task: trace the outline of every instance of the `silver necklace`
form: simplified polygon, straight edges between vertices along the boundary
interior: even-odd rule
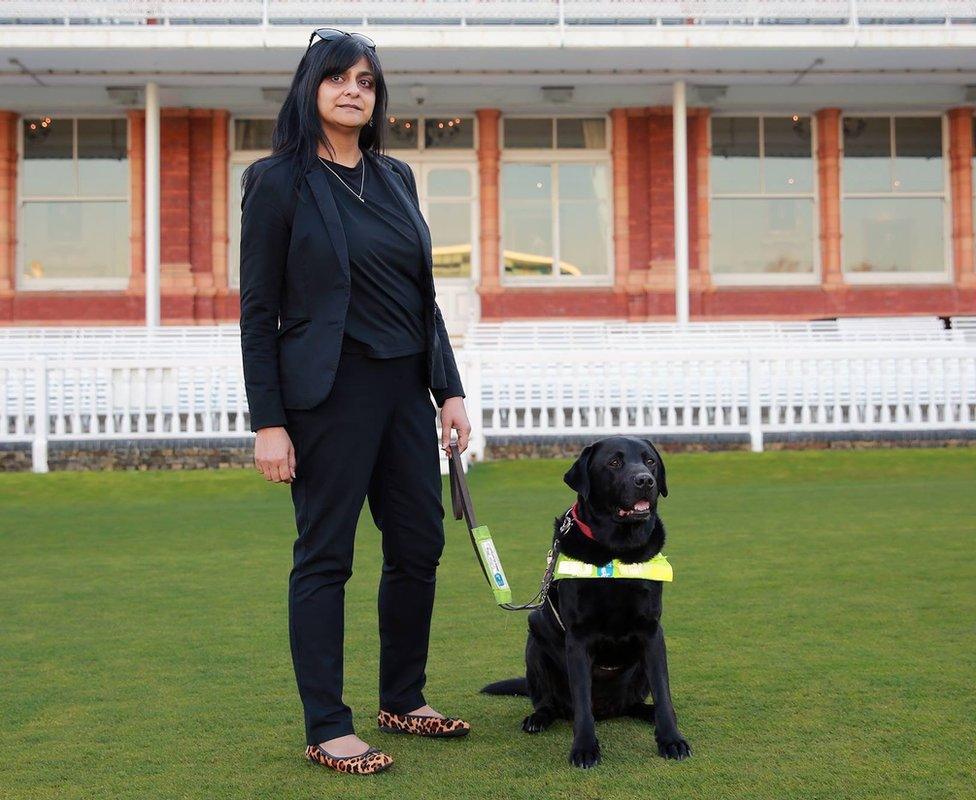
[[[317,156],[320,160],[340,181],[351,192],[362,202],[365,203],[363,195],[363,191],[365,176],[365,164],[364,162],[365,156],[361,156],[362,172],[362,178],[360,191],[358,194],[335,172],[321,156]]]

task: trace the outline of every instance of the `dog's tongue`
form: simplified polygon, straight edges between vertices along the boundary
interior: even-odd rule
[[[630,514],[648,511],[650,507],[649,501],[645,499],[637,501],[630,509],[618,509],[618,515],[623,516]]]

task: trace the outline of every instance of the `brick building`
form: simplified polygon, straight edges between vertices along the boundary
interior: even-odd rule
[[[950,15],[960,3],[872,3],[872,18],[846,16],[858,3],[773,3],[782,19],[669,18],[671,3],[468,4],[471,19],[437,18],[420,2],[382,3],[396,24],[378,18],[362,29],[376,40],[390,90],[388,152],[411,163],[433,237],[439,301],[454,333],[472,318],[488,321],[561,317],[632,320],[674,319],[685,304],[691,319],[811,318],[897,314],[956,315],[976,312],[973,197],[976,26]],[[273,118],[314,23],[289,17],[290,2],[235,3],[256,8],[259,18],[211,19],[213,3],[166,3],[168,19],[139,17],[134,4],[73,3],[68,18],[37,19],[41,4],[0,3],[0,46],[12,66],[0,75],[0,326],[152,324],[155,307],[162,325],[236,322],[241,171],[269,150]],[[493,5],[529,16],[504,25],[482,18]],[[120,10],[93,22],[82,12],[96,5]],[[357,3],[327,3],[331,20]],[[34,9],[28,22],[10,10],[25,4]],[[647,19],[621,19],[640,6]]]

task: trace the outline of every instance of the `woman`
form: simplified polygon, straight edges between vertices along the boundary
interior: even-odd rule
[[[314,31],[274,126],[271,155],[254,162],[242,177],[241,292],[242,353],[251,429],[256,431],[255,464],[268,481],[290,483],[298,533],[289,583],[289,621],[292,658],[305,716],[306,758],[342,772],[373,773],[390,766],[393,758],[354,735],[350,708],[342,702],[344,585],[351,573],[354,534],[365,497],[382,536],[383,563],[378,600],[380,639],[379,729],[430,736],[465,736],[471,727],[465,721],[445,716],[426,703],[423,692],[436,569],[444,542],[439,461],[432,394],[441,410],[441,444],[448,456],[451,431],[457,431],[459,450],[466,450],[470,432],[458,370],[434,294],[430,233],[420,212],[414,175],[406,163],[382,154],[388,94],[374,46],[369,38],[329,28]]]

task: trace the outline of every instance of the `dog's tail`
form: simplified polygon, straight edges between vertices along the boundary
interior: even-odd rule
[[[526,677],[519,677],[499,681],[489,684],[481,689],[481,693],[492,695],[529,696],[527,681]]]

